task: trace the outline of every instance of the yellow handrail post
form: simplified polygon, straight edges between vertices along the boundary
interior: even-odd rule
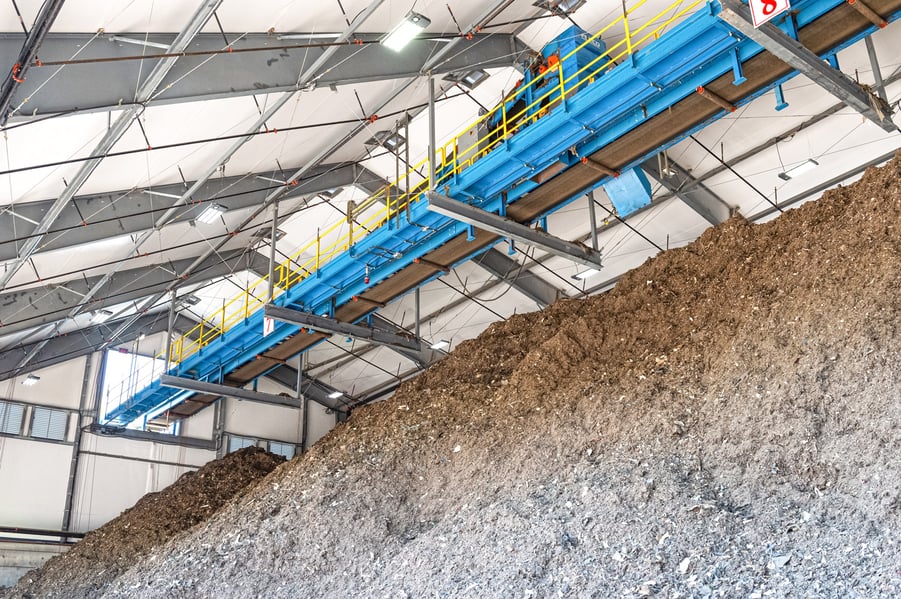
[[[318,276],[320,268],[320,261],[321,239],[320,230],[321,229],[317,228],[316,247],[316,272]]]
[[[501,104],[502,116],[502,132],[501,141],[506,140],[507,136],[508,123],[507,122],[506,99],[504,99]]]
[[[628,12],[626,8],[625,0],[622,0],[623,18],[625,37],[626,44],[627,48],[627,52],[630,58],[630,62],[634,67],[634,60],[633,49],[628,17]]]
[[[560,101],[563,103],[565,111],[565,97],[566,99],[564,80],[563,66],[562,62],[558,61],[557,67],[558,73],[559,87]]]

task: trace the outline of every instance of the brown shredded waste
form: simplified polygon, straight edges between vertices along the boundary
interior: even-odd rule
[[[117,579],[102,596],[120,598],[223,597],[899,597],[901,593],[901,347],[899,340],[899,293],[901,282],[901,157],[881,169],[870,169],[859,183],[838,189],[767,224],[753,226],[736,217],[683,248],[666,252],[625,276],[613,291],[598,297],[560,302],[541,312],[515,316],[458,347],[449,358],[401,388],[392,399],[362,409],[303,456],[282,467],[206,521],[159,547]]]
[[[161,492],[147,494],[121,515],[88,534],[67,553],[53,558],[41,567],[26,574],[7,594],[7,598],[92,598],[100,596],[107,585],[166,541],[210,517],[228,500],[245,492],[284,461],[283,457],[271,454],[259,448],[248,447],[208,463],[195,472],[188,472]]]

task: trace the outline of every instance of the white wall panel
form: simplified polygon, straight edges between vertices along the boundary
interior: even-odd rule
[[[36,528],[59,529],[62,519],[72,449],[71,445],[10,438],[0,438],[0,523],[6,526],[20,526]]]

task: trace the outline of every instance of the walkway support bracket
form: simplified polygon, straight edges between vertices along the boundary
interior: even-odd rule
[[[427,196],[430,210],[503,237],[508,237],[526,244],[531,245],[591,268],[601,268],[601,254],[582,244],[564,240],[539,230],[534,229],[510,219],[434,192],[429,192]]]
[[[850,107],[856,110],[886,131],[892,133],[899,129],[891,120],[892,109],[878,97],[865,89],[840,71],[834,69],[798,41],[788,35],[771,23],[766,23],[757,28],[753,26],[748,9],[739,0],[722,0],[722,12],[718,16],[740,33],[758,44],[799,72],[809,78]]]
[[[376,344],[398,349],[419,351],[422,349],[420,341],[409,337],[366,326],[342,322],[332,318],[324,317],[310,313],[269,304],[264,307],[264,315],[273,319],[307,328],[324,333],[348,336]]]
[[[302,408],[301,403],[296,398],[270,394],[226,385],[211,383],[187,378],[168,375],[162,375],[160,381],[163,386],[217,396],[232,397],[236,399],[296,408]]]

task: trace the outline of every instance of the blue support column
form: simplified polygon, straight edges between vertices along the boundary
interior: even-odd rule
[[[783,87],[780,83],[774,88],[776,101],[775,110],[780,111],[788,107],[790,105],[786,102],[784,94]]]
[[[739,86],[747,80],[744,76],[742,66],[739,48],[734,48],[732,54],[733,84],[735,86]]]

